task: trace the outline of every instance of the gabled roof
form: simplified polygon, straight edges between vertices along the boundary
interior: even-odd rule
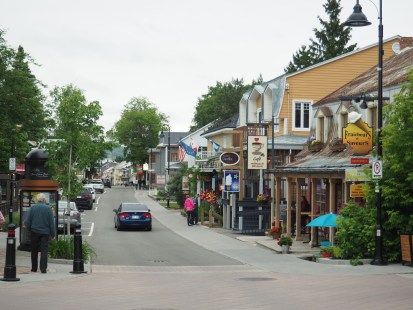
[[[238,120],[239,116],[239,114],[238,113],[223,121],[219,122],[217,122],[212,125],[203,133],[200,135],[202,136],[225,129],[232,129],[237,127]]]
[[[313,107],[319,106],[323,104],[340,101],[340,97],[349,96],[359,96],[365,93],[377,92],[377,79],[378,81],[377,67],[375,66],[354,79],[342,87],[313,104]],[[408,80],[408,71],[413,69],[413,47],[409,47],[402,50],[400,53],[393,56],[383,62],[383,88],[388,88],[392,86],[399,85]]]

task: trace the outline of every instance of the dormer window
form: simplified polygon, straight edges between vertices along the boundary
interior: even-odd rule
[[[295,130],[299,130],[308,131],[310,127],[310,106],[311,102],[299,101],[294,101],[294,118],[293,123],[294,125],[293,129]]]

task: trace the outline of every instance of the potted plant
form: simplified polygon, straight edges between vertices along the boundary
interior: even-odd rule
[[[293,239],[291,237],[287,236],[281,236],[278,242],[278,245],[280,245],[282,249],[282,253],[284,254],[289,253],[289,249],[293,242]]]
[[[320,250],[322,257],[327,258],[332,257],[333,249],[333,247],[331,246],[322,246],[321,245]]]
[[[272,226],[268,231],[268,235],[271,236],[273,237],[271,238],[278,240],[280,237],[281,229],[280,227]]]

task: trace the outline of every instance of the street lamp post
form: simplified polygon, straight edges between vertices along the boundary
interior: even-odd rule
[[[382,85],[383,81],[383,36],[382,13],[382,0],[379,0],[379,10],[378,43],[378,65],[377,69],[378,73],[378,111],[377,146],[377,156],[380,161],[382,158],[382,145],[381,134],[383,123],[382,111],[383,107],[383,89]],[[375,246],[375,255],[371,264],[376,265],[385,265],[386,263],[383,257],[383,242],[382,219],[382,197],[380,185],[378,181],[376,188],[377,196],[376,227]],[[362,8],[359,4],[359,0],[357,2],[353,9],[353,12],[344,24],[345,26],[358,27],[367,26],[371,24],[362,12]]]
[[[165,185],[166,190],[168,190],[167,187],[167,182],[169,181],[170,169],[170,127],[168,127],[168,136],[167,155],[167,177],[165,181],[166,184]],[[168,191],[167,196],[167,203],[166,208],[170,208],[170,196]],[[160,135],[160,137],[162,140],[165,136],[163,130]]]
[[[9,162],[10,178],[10,195],[9,216],[9,224],[13,223],[13,211],[14,203],[13,205],[14,195],[14,173],[16,169],[15,150],[15,142],[14,137],[16,130],[12,128],[11,133],[11,143],[10,158]]]

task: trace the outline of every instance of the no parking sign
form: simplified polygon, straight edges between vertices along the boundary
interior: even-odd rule
[[[381,179],[382,177],[382,161],[380,160],[376,160],[372,162],[372,178],[375,179]]]

